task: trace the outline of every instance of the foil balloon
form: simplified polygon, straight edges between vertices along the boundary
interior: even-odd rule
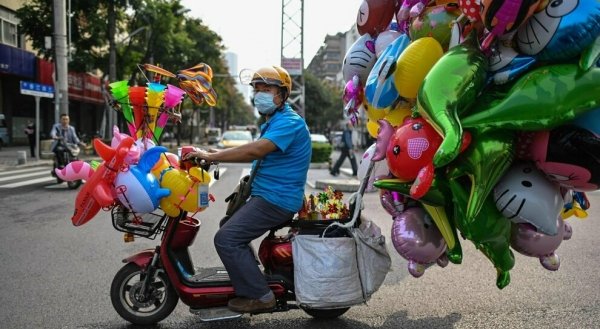
[[[375,36],[381,32],[386,30],[390,23],[394,14],[395,8],[395,0],[363,0],[357,13],[356,24],[359,34],[363,35],[368,34]]]
[[[483,22],[489,33],[482,43],[482,48],[487,49],[495,38],[517,30],[521,24],[527,20],[532,15],[539,4],[541,0],[481,0],[481,17]]]
[[[502,41],[498,43],[497,50],[491,54],[490,61],[490,66],[489,70],[491,73],[491,79],[496,84],[504,84],[510,81],[512,81],[526,72],[537,62],[535,58],[531,56],[522,55],[518,53],[510,46],[510,42]]]
[[[548,178],[563,187],[577,191],[594,191],[600,189],[600,137],[585,129],[571,125],[564,125],[551,130],[537,132],[530,147],[530,154],[537,167],[548,176]]]
[[[525,162],[520,162],[512,166],[510,170],[506,173],[494,188],[494,197],[498,209],[503,215],[514,223],[527,223],[535,227],[538,232],[549,235],[557,235],[556,219],[563,208],[564,201],[557,184],[551,182],[537,169],[533,163]]]
[[[450,206],[452,201],[450,197],[450,192],[445,179],[434,179],[431,187],[423,197],[419,201],[428,214],[432,218],[445,241],[448,247],[447,255],[450,261],[455,264],[460,264],[462,261],[462,248],[460,244],[457,232],[454,225],[450,220],[448,216],[445,208]],[[374,186],[380,189],[400,193],[404,195],[409,195],[412,187],[411,183],[403,182],[395,178],[389,179],[383,178],[375,181]],[[389,211],[394,209],[392,208],[386,208]],[[408,206],[411,206],[410,201]]]
[[[409,103],[399,102],[399,104],[385,115],[383,119],[388,122],[394,127],[401,126],[407,120],[411,117],[412,113],[412,107]]]
[[[408,260],[408,269],[410,274],[415,277],[419,277],[423,275],[427,266],[437,261],[444,253],[446,249],[446,245],[442,236],[430,217],[426,213],[422,208],[414,207],[406,210],[394,218],[394,222],[392,226],[391,236],[392,242],[397,252],[404,258]]]
[[[362,156],[358,165],[357,174],[358,179],[362,181],[365,177],[368,169],[372,161],[372,157],[374,156],[376,148],[376,144],[374,142],[370,147],[366,149]],[[366,191],[373,191],[374,189],[373,183],[377,179],[381,177],[387,177],[389,174],[389,169],[387,165],[386,161],[379,161],[374,163],[373,168],[371,174],[367,183]]]
[[[386,158],[391,172],[396,178],[406,181],[411,181],[415,180],[420,170],[425,167],[431,164],[436,149],[440,144],[442,139],[436,131],[422,118],[410,119],[403,125],[397,128],[391,137],[386,150]]]
[[[404,33],[394,30],[387,30],[380,33],[375,40],[375,52],[377,57],[380,57],[385,48],[395,40],[403,34]]]
[[[466,221],[470,222],[474,220],[477,215],[496,184],[510,167],[515,155],[514,145],[516,140],[513,132],[495,130],[497,131],[475,132],[473,134],[471,144],[454,162],[450,164],[447,175],[448,179],[458,179],[463,176],[467,176],[469,179],[470,192],[464,216]]]
[[[367,131],[372,138],[377,138],[379,129],[379,123],[376,121],[368,120],[366,124]]]
[[[480,21],[481,21],[481,17],[480,13],[481,9],[481,5],[480,1],[476,0],[477,1],[471,0],[459,0],[458,2],[462,15],[466,16],[470,22],[474,23]]]
[[[557,64],[540,67],[528,72],[516,81],[508,91],[492,90],[482,95],[478,100],[460,120],[463,128],[492,129],[536,130],[549,129],[567,122],[586,112],[600,107],[600,68],[595,67],[585,72],[581,72],[576,64]]]
[[[485,85],[488,63],[487,58],[478,50],[473,33],[470,40],[451,49],[433,66],[425,78],[418,93],[417,102],[418,112],[423,115],[432,126],[443,136],[443,140],[437,149],[433,159],[433,167],[438,168],[446,165],[456,158],[460,150],[463,137],[461,123],[457,118],[465,109],[473,103]]]
[[[407,197],[399,192],[382,189],[381,188],[379,192],[380,198],[380,202],[382,206],[387,213],[394,217],[398,216],[403,212],[410,206],[416,206],[416,202],[412,201]]]
[[[454,21],[456,21],[460,14],[460,11],[451,6],[441,5],[426,7],[422,14],[413,19],[409,29],[409,33],[411,40],[415,41],[423,37],[432,37],[437,40],[444,50],[448,49],[452,31],[452,25]]]
[[[119,173],[115,180],[115,188],[117,196],[122,205],[134,212],[141,213],[149,213],[158,208],[160,199],[170,194],[169,189],[160,188],[158,181],[150,172],[156,163],[160,158],[162,152],[167,152],[166,148],[161,146],[157,146],[145,152],[140,159],[137,165],[130,166],[129,170]]]
[[[343,79],[347,82],[351,80],[354,76],[358,76],[361,83],[366,82],[367,78],[377,59],[375,49],[374,39],[369,34],[365,34],[356,40],[348,50],[343,61],[342,68]]]
[[[356,74],[351,80],[347,82],[345,87],[343,96],[344,108],[344,114],[346,118],[351,118],[353,124],[357,123],[358,110],[364,99],[363,89],[359,78]]]
[[[75,202],[75,211],[71,219],[74,226],[79,226],[85,224],[95,216],[101,208],[111,205],[114,201],[112,185],[124,162],[124,160],[134,142],[133,138],[127,137],[120,142],[118,147],[114,149],[104,143],[99,139],[94,139],[94,148],[104,161],[94,172],[82,187],[77,196]]]
[[[452,194],[454,205],[454,221],[465,239],[469,239],[492,263],[497,270],[496,285],[501,290],[510,283],[510,275],[509,271],[513,268],[515,262],[513,253],[510,249],[511,223],[508,219],[504,218],[497,209],[492,198],[487,198],[483,205],[481,210],[477,216],[472,221],[467,221],[466,212],[466,207],[468,200],[468,192],[462,187],[458,181],[450,179],[448,182]]]
[[[377,108],[385,108],[391,106],[397,99],[399,95],[394,84],[394,74],[396,67],[396,62],[401,54],[411,42],[407,35],[402,35],[391,43],[383,52],[375,64],[367,78],[365,85],[365,97],[368,103]]]
[[[368,120],[376,122],[377,121],[384,118],[389,112],[390,108],[386,108],[382,109],[373,107],[368,104],[369,103],[363,102],[363,108],[365,112],[368,119]],[[377,134],[375,130],[375,134],[374,138],[376,138]]]
[[[538,232],[531,224],[514,224],[512,229],[511,238],[511,245],[513,249],[522,254],[527,256],[539,258],[541,265],[546,269],[552,271],[558,270],[560,266],[560,260],[558,256],[555,252],[563,241],[571,238],[572,234],[572,229],[570,225],[559,217],[553,220],[556,227],[557,234],[553,235],[549,235]]]
[[[396,68],[394,72],[394,84],[400,96],[409,99],[415,99],[419,88],[426,75],[437,61],[443,56],[443,50],[440,44],[433,37],[423,37],[411,43],[402,53],[399,57],[396,63]]]
[[[534,15],[519,29],[516,39],[520,52],[527,55],[535,55],[539,60],[548,61],[557,61],[572,58],[578,55],[587,48],[593,45],[600,32],[600,2],[593,0],[565,0],[550,2],[545,8]]]
[[[393,127],[388,121],[384,120],[378,120],[379,128],[378,133],[376,136],[377,140],[375,144],[375,148],[372,157],[372,161],[380,161],[385,159],[388,145],[395,131]]]
[[[421,14],[427,5],[429,1],[427,0],[403,0],[396,14],[396,20],[398,23],[401,31],[408,32],[408,28],[410,24],[410,19],[416,17]]]

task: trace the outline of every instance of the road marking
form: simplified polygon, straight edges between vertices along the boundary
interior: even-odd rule
[[[50,177],[45,177],[36,179],[19,182],[10,184],[2,185],[0,185],[0,188],[14,188],[29,185],[45,182],[49,182],[52,181],[56,182],[56,178],[49,176]]]
[[[52,181],[56,182],[56,178],[52,177],[48,172],[48,177],[44,177],[40,178],[27,180],[10,184],[0,185],[0,188],[13,188],[47,182],[52,182]],[[38,173],[34,173],[18,175],[8,177],[0,178],[0,182],[17,179],[25,178],[33,176],[37,174],[43,174],[45,171],[41,171]],[[219,173],[221,177],[227,170],[226,166],[219,169]],[[213,178],[209,184],[209,187],[213,185],[217,181]],[[61,184],[54,184],[51,188],[56,188],[61,186]],[[211,177],[214,177],[214,169],[210,173]],[[47,185],[46,188],[50,188]]]
[[[29,172],[33,172],[37,171],[42,172],[49,172],[51,169],[51,167],[35,167],[37,168],[24,169],[8,171],[0,172],[0,176],[3,176],[17,174]]]
[[[32,173],[29,173],[18,175],[9,176],[0,178],[0,182],[3,182],[17,179],[26,178],[37,176],[42,175],[40,174],[45,174],[51,177],[49,171],[45,170],[46,171],[40,171]]]

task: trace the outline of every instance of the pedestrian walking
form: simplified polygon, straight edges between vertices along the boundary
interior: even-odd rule
[[[357,163],[352,140],[352,126],[350,122],[348,122],[343,132],[342,137],[342,146],[340,156],[333,167],[331,168],[330,173],[331,175],[335,176],[339,175],[339,171],[341,166],[344,162],[347,157],[350,162],[352,169],[352,176],[357,176]]]
[[[34,158],[36,157],[35,152],[36,145],[35,134],[35,128],[36,130],[35,123],[31,120],[29,120],[24,130],[24,132],[27,136],[29,144],[31,157]]]

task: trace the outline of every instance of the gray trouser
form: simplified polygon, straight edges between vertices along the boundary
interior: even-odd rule
[[[261,236],[270,229],[284,223],[292,218],[294,214],[259,197],[253,197],[236,212],[215,234],[214,243],[217,251],[229,275],[237,296],[257,299],[267,294],[270,290],[263,274],[258,267],[255,256],[248,243]]]

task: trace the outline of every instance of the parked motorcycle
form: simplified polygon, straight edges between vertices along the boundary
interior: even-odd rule
[[[78,144],[68,143],[61,137],[56,140],[57,144],[56,147],[61,154],[60,160],[55,153],[53,160],[53,168],[51,171],[51,175],[56,178],[58,184],[62,183],[64,181],[55,174],[55,169],[61,169],[67,166],[71,162],[79,160],[78,157],[80,150]],[[72,181],[67,181],[67,185],[69,189],[76,189],[82,184],[82,180],[74,180]]]
[[[151,239],[161,235],[160,244],[153,249],[144,250],[123,260],[125,264],[115,276],[112,282],[110,294],[113,307],[122,318],[134,324],[141,325],[154,324],[166,318],[175,308],[179,299],[189,307],[191,313],[198,315],[201,321],[213,321],[237,318],[243,315],[227,309],[228,301],[236,296],[227,272],[224,268],[196,268],[190,256],[189,248],[193,243],[201,225],[199,220],[189,216],[184,211],[178,217],[169,217],[160,212],[136,216],[124,207],[118,206],[112,209],[113,227],[129,236],[139,236]],[[323,319],[336,318],[348,311],[349,307],[330,309],[314,309],[297,304],[295,299],[291,237],[302,230],[297,221],[293,220],[271,230],[259,245],[258,260],[263,265],[264,273],[277,301],[276,306],[271,312],[283,312],[298,308],[316,318]],[[282,230],[288,231],[281,235],[276,234]]]

